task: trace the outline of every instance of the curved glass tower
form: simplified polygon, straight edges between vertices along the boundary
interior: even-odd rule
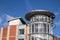
[[[29,40],[53,40],[52,37],[51,33],[52,34],[53,34],[52,31],[53,25],[53,21],[55,17],[55,15],[51,12],[44,10],[33,10],[32,12],[28,12],[25,17],[26,17],[26,18],[29,22],[29,26],[28,24],[29,28]]]

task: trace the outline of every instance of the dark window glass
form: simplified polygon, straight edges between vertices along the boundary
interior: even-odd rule
[[[48,34],[49,32],[49,24],[47,24],[48,30]]]
[[[34,37],[32,37],[32,40],[34,40]]]
[[[23,39],[17,39],[20,40],[25,40]]]
[[[45,38],[44,40],[46,40]]]
[[[24,34],[24,29],[19,29],[19,34]]]
[[[45,23],[47,20],[47,16],[45,16]]]
[[[46,33],[46,24],[45,23],[43,24],[44,28],[44,33]]]
[[[34,33],[34,24],[32,24],[32,33]]]
[[[44,39],[40,38],[38,39],[42,40]]]
[[[29,26],[29,33],[31,33],[31,23]]]

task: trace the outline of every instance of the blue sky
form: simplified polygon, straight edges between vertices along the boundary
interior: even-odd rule
[[[56,26],[54,30],[53,29],[54,35],[59,36],[60,36],[60,0],[0,0],[0,28],[6,25],[7,27],[8,23],[7,21],[12,18],[18,17],[22,17],[26,22],[25,15],[26,13],[32,10],[48,10],[52,12],[56,15],[54,22]]]

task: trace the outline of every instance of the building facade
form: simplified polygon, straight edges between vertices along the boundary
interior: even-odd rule
[[[21,18],[16,18],[8,21],[9,25],[9,26],[6,27],[2,27],[1,30],[0,36],[0,40],[60,40],[60,38],[55,36],[55,34],[54,36],[52,30],[54,27],[53,28],[54,24],[53,22],[55,17],[55,15],[53,13],[45,10],[32,10],[34,11],[28,12],[25,16],[25,17],[28,21],[28,23],[24,23],[26,22]]]
[[[53,23],[55,16],[53,13],[45,10],[33,10],[32,12],[28,12],[25,17],[29,22],[28,27],[29,25],[29,40],[60,40],[60,39],[59,39],[53,35],[52,29],[54,28],[53,25],[54,27],[54,23]]]
[[[22,18],[17,18],[15,19],[9,20],[8,23],[9,21],[9,25],[10,26],[1,28],[1,33],[0,40],[28,40],[27,36],[28,37],[27,35],[28,27],[25,22],[24,22]]]

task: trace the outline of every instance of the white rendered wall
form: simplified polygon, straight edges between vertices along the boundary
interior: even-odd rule
[[[10,20],[9,25],[18,25],[23,23],[19,20],[21,19],[16,19],[11,21]]]

